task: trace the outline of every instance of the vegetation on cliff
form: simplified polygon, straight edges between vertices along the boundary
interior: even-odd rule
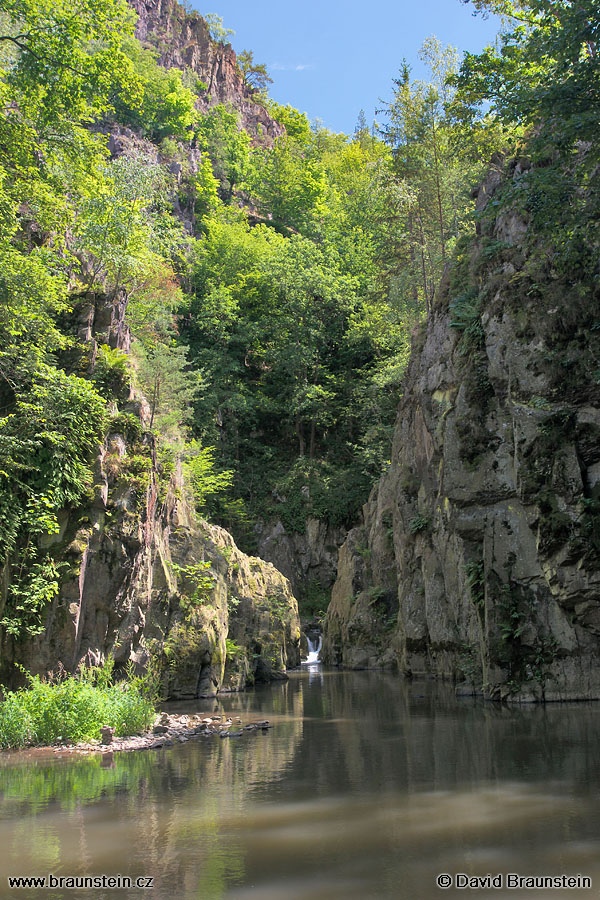
[[[179,461],[199,509],[233,530],[245,549],[252,549],[258,523],[279,518],[289,531],[301,532],[310,516],[336,526],[351,524],[389,458],[396,407],[415,325],[435,307],[437,286],[449,264],[454,320],[472,365],[471,396],[487,409],[480,313],[494,283],[483,266],[474,271],[469,248],[476,230],[471,192],[497,150],[528,157],[519,177],[506,178],[477,224],[485,238],[485,217],[516,209],[527,218],[528,292],[535,292],[548,266],[558,279],[574,278],[572,319],[596,334],[597,224],[598,0],[476,0],[475,7],[501,12],[508,24],[499,47],[459,61],[454,51],[429,38],[421,51],[432,77],[417,81],[403,63],[380,129],[369,130],[363,116],[350,138],[312,125],[299,111],[273,103],[265,94],[269,76],[247,51],[239,59],[245,98],[286,128],[274,143],[242,130],[237,109],[213,101],[198,70],[162,69],[150,44],[136,40],[132,12],[123,0],[82,0],[75,17],[68,4],[54,0],[0,0],[0,262],[0,626],[5,640],[19,641],[42,633],[46,610],[69,566],[62,515],[96,501],[93,488],[94,452],[108,434],[124,436],[130,451],[121,473],[140,494],[154,484],[161,499]],[[592,341],[576,359],[577,334],[566,328],[567,339],[556,333],[548,365],[563,364],[573,392],[589,367],[599,368]],[[496,262],[506,248],[488,235],[483,257]],[[588,497],[586,527],[596,541],[594,497]],[[91,306],[100,314],[93,341],[84,316]],[[476,427],[469,452],[474,463],[484,437]],[[411,534],[429,530],[426,515],[414,517]],[[124,327],[116,334],[112,310],[124,311]],[[222,23],[212,20],[213,35],[225,40]]]
[[[471,152],[463,167],[451,147],[454,123],[447,111],[445,77],[454,66],[454,56],[431,41],[424,50],[433,72],[431,85],[412,82],[405,66],[389,109],[389,128],[379,138],[361,122],[352,138],[311,126],[302,114],[265,98],[266,76],[250,53],[240,56],[242,77],[287,133],[272,146],[253,143],[239,126],[237,110],[220,105],[198,111],[207,87],[195,71],[160,68],[153,51],[133,36],[133,15],[124,0],[84,0],[74,17],[68,5],[42,0],[3,0],[0,9],[2,121],[0,236],[2,306],[0,310],[0,556],[4,573],[0,620],[4,634],[14,641],[34,636],[44,628],[44,612],[67,567],[61,542],[60,512],[91,500],[93,452],[107,432],[124,432],[133,445],[132,477],[142,484],[152,464],[152,448],[157,441],[161,470],[168,479],[175,455],[184,455],[200,509],[207,509],[251,546],[255,521],[274,516],[299,532],[310,515],[337,524],[351,522],[387,458],[399,383],[408,353],[411,330],[429,304],[445,258],[467,222],[468,188],[479,164]],[[89,304],[122,305],[132,337],[131,349],[109,328],[92,344],[79,319]],[[145,436],[127,409],[131,381],[138,384],[151,406]]]
[[[482,690],[490,696],[518,701],[599,698],[598,588],[600,583],[600,368],[600,336],[598,278],[598,137],[592,124],[600,112],[600,70],[597,52],[599,3],[535,0],[519,3],[481,2],[474,5],[504,13],[507,24],[498,47],[466,58],[452,83],[457,90],[452,102],[465,141],[502,133],[505,153],[497,156],[478,192],[477,236],[459,241],[435,301],[431,318],[411,359],[396,430],[391,466],[367,504],[364,527],[352,531],[340,556],[340,572],[329,610],[324,645],[327,660],[358,666],[396,662],[402,670],[465,678],[464,692]]]

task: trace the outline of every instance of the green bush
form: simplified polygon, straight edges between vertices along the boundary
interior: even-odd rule
[[[429,531],[431,527],[431,516],[420,514],[410,520],[408,524],[409,531],[413,535],[423,532]]]
[[[0,748],[21,748],[33,744],[73,743],[98,739],[103,726],[114,727],[118,736],[137,734],[149,729],[154,717],[156,690],[151,676],[134,677],[131,672],[128,681],[116,682],[112,680],[112,662],[103,669],[91,669],[77,676],[69,676],[61,680],[47,681],[37,676],[28,675],[29,686],[6,694],[0,705]]]
[[[196,117],[194,106],[195,98],[193,91],[183,85],[181,72],[176,69],[166,70],[156,62],[156,53],[141,46],[137,40],[129,38],[124,41],[123,48],[130,62],[136,81],[137,92],[123,91],[115,100],[115,109],[118,121],[140,130],[146,135],[158,141],[168,138],[178,138],[183,139],[187,137]]]
[[[139,417],[131,413],[122,412],[112,418],[110,421],[108,429],[108,434],[121,434],[129,444],[134,444],[140,441],[142,436],[142,426]]]
[[[99,347],[95,366],[92,378],[95,386],[99,394],[107,399],[111,399],[115,396],[125,399],[129,392],[129,385],[131,376],[130,365],[127,355],[124,351],[112,348],[104,344]]]
[[[44,611],[58,591],[60,565],[40,549],[38,536],[59,533],[58,512],[66,506],[77,504],[92,482],[90,459],[100,440],[104,428],[105,401],[89,382],[47,366],[40,366],[32,383],[17,396],[13,411],[0,419],[0,560],[12,556],[13,565],[4,612],[0,625],[17,640],[41,633],[44,627]]]

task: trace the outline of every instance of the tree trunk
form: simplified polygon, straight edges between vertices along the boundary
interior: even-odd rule
[[[295,428],[299,443],[299,456],[304,458],[305,454],[305,441],[303,431],[303,424],[301,418],[297,414],[295,422]]]

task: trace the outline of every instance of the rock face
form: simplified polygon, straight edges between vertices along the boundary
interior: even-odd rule
[[[342,529],[329,527],[324,521],[316,519],[308,519],[304,533],[287,532],[281,521],[265,526],[259,536],[258,551],[260,557],[274,564],[276,568],[288,578],[297,597],[306,598],[316,608],[321,602],[323,610],[327,606],[331,589],[337,574],[338,551],[344,540],[346,532]]]
[[[271,143],[285,132],[284,128],[271,117],[265,107],[256,101],[256,93],[244,83],[237,61],[236,53],[229,44],[225,45],[215,42],[211,39],[206,21],[196,12],[189,13],[174,0],[127,0],[138,16],[135,33],[140,41],[158,52],[158,63],[165,67],[192,71],[207,87],[198,103],[199,108],[206,110],[219,103],[230,104],[240,113],[240,125],[258,142]]]
[[[49,536],[44,543],[65,566],[60,592],[47,611],[44,634],[17,645],[0,634],[0,674],[3,684],[15,683],[15,661],[37,674],[60,668],[73,671],[82,664],[98,664],[112,653],[118,669],[131,662],[138,671],[152,667],[161,674],[164,696],[174,698],[206,696],[221,690],[240,690],[253,681],[285,677],[285,669],[299,664],[300,627],[297,604],[288,581],[269,563],[242,554],[227,531],[195,518],[177,459],[159,463],[152,436],[142,430],[149,417],[146,401],[124,384],[114,392],[121,397],[121,411],[114,417],[110,432],[96,460],[93,491],[88,504],[63,514],[59,534]],[[94,364],[98,342],[125,350],[130,343],[122,298],[82,297],[75,312],[74,328],[88,346],[90,365]]]
[[[220,690],[240,690],[253,681],[285,677],[285,669],[300,664],[300,627],[297,604],[287,579],[269,563],[242,554],[226,531],[195,519],[179,465],[172,459],[165,464],[158,459],[152,436],[144,431],[150,418],[146,401],[125,382],[114,387],[112,428],[97,457],[90,499],[78,509],[63,511],[60,532],[45,541],[63,567],[60,592],[47,611],[44,635],[24,643],[15,643],[0,630],[0,681],[11,686],[19,676],[15,661],[35,674],[99,663],[112,653],[119,668],[131,662],[139,671],[152,667],[162,675],[164,696],[180,699],[213,694]],[[138,16],[136,35],[146,45],[157,50],[159,64],[192,72],[207,86],[197,104],[203,111],[218,103],[229,104],[240,113],[240,124],[257,143],[271,143],[284,132],[244,83],[232,48],[211,41],[206,22],[196,13],[189,14],[174,0],[129,0]],[[101,294],[74,298],[73,332],[84,349],[63,360],[65,367],[89,376],[95,368],[99,345],[129,351],[130,341],[124,293],[110,298]],[[155,166],[162,160],[156,147],[127,128],[116,126],[107,134],[110,156],[133,155]],[[170,168],[176,182],[172,208],[192,233],[195,219],[193,195],[187,204],[181,164]],[[187,148],[186,175],[194,175],[201,160],[200,150]],[[0,616],[7,592],[8,565],[0,574]]]
[[[394,664],[404,673],[441,675],[465,682],[465,689],[519,700],[600,698],[600,319],[597,289],[558,275],[520,217],[507,213],[479,227],[478,241],[443,281],[431,319],[415,340],[395,432],[391,466],[364,507],[364,525],[352,531],[340,553],[338,576],[327,618],[322,659],[354,667]],[[480,189],[479,206],[483,207],[500,182],[495,175]]]

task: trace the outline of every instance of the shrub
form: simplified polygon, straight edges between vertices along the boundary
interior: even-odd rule
[[[409,531],[413,535],[430,530],[431,526],[431,520],[430,516],[420,514],[410,520],[408,524]]]
[[[77,676],[69,676],[59,680],[45,680],[38,676],[28,675],[29,686],[7,694],[0,704],[0,748],[17,748],[33,744],[73,743],[98,739],[103,726],[113,726],[119,736],[141,733],[152,724],[157,689],[151,676],[134,676],[130,671],[128,681],[114,682],[112,676],[112,661],[103,669],[90,669]]]
[[[107,345],[101,345],[98,350],[96,362],[92,378],[98,392],[106,399],[110,399],[114,396],[126,396],[129,392],[129,384],[131,375],[129,361],[126,353],[118,349],[114,349]]]

